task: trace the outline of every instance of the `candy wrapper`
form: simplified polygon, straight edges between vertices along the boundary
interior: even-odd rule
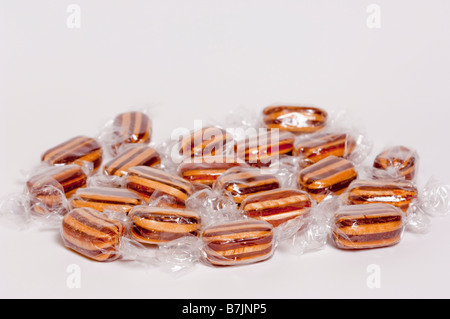
[[[89,171],[85,166],[80,166],[76,164],[71,164],[56,166],[50,166],[45,163],[43,163],[26,175],[26,181],[23,191],[19,193],[10,195],[2,201],[0,209],[4,216],[10,217],[20,224],[20,227],[40,226],[53,228],[58,224],[63,215],[68,212],[70,199],[75,194],[77,190],[86,187]]]
[[[111,156],[116,156],[123,145],[130,144],[150,144],[152,137],[152,121],[147,110],[134,110],[121,113],[115,116],[112,120],[108,121],[100,131],[97,138]]]
[[[384,149],[375,157],[371,171],[372,178],[381,179],[402,179],[414,181],[418,170],[419,157],[417,152],[411,148],[400,145],[395,145]]]

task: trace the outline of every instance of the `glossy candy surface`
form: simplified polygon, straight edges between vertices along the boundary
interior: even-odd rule
[[[400,241],[404,228],[404,215],[402,211],[391,205],[387,204],[370,204],[368,205],[344,206],[335,213],[332,237],[337,247],[345,249],[357,249],[376,248],[394,245]]]
[[[99,261],[112,261],[120,258],[119,247],[121,238],[124,234],[125,228],[123,224],[116,220],[109,218],[107,214],[95,210],[91,208],[75,208],[65,215],[63,219],[61,233],[65,246],[89,258]]]
[[[156,244],[167,242],[184,236],[191,235],[197,236],[201,225],[201,218],[199,214],[195,212],[182,209],[174,209],[155,207],[150,207],[138,206],[133,208],[129,215],[131,221],[131,225],[130,229],[132,237],[141,243]]]
[[[51,165],[58,165],[77,164],[82,166],[86,163],[92,166],[92,172],[95,172],[101,166],[103,155],[103,151],[99,143],[95,139],[84,136],[77,136],[53,147],[48,150],[41,156],[41,160]]]
[[[273,226],[267,222],[251,219],[224,223],[208,227],[202,232],[201,236],[202,240],[205,245],[203,250],[207,261],[213,265],[220,266],[226,266],[246,264],[262,261],[271,257],[275,248],[273,232]]]
[[[342,158],[334,156],[329,156],[314,164],[300,170],[298,177],[298,183],[301,188],[309,193],[312,198],[319,202],[323,200],[327,196],[331,194],[339,195],[343,193],[353,180],[357,179],[357,173],[352,162]]]
[[[325,126],[327,118],[327,112],[319,108],[304,106],[268,106],[263,111],[263,120],[267,128],[276,128],[297,133],[308,133],[315,132],[321,129]]]

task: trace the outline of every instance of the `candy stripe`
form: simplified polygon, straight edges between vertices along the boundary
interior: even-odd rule
[[[194,212],[180,209],[172,209],[156,207],[135,207],[130,213],[130,217],[132,224],[132,236],[137,240],[144,243],[154,243],[163,242],[191,234],[196,234],[200,228],[201,222],[200,215]]]
[[[151,166],[158,165],[161,161],[160,157],[156,150],[149,147],[134,147],[130,149],[121,153],[108,163],[104,166],[104,172],[108,175],[112,175],[123,176],[127,172],[129,168],[136,166]]]
[[[417,196],[417,189],[413,183],[408,181],[389,181],[389,182],[382,180],[356,180],[349,187],[344,198],[347,204],[353,205],[375,203],[385,203],[394,205],[406,212],[410,204]]]
[[[190,183],[181,177],[167,173],[157,169],[143,166],[129,168],[127,180],[127,187],[147,199],[156,189],[164,193],[172,196],[184,202],[192,192],[192,187]]]
[[[125,213],[127,213],[133,206],[141,204],[141,201],[138,196],[126,189],[122,189],[106,187],[88,187],[90,188],[79,189],[71,199],[71,205],[74,207],[89,207],[101,211],[108,209]]]

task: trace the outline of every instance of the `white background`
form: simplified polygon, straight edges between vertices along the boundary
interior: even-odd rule
[[[401,144],[415,148],[420,153],[419,187],[431,176],[450,183],[449,156],[450,80],[449,1],[376,1],[380,8],[381,28],[372,29],[367,26],[369,1],[249,1],[245,0],[183,1],[12,1],[0,0],[0,165],[2,169],[0,195],[21,192],[25,173],[37,165],[44,150],[76,135],[96,135],[106,122],[120,112],[136,108],[149,108],[154,124],[154,142],[164,141],[176,127],[192,128],[195,120],[223,119],[229,110],[240,108],[257,112],[267,105],[275,103],[295,103],[319,106],[331,112],[345,110],[374,142],[374,150],[367,158],[372,159],[378,149],[388,145]],[[0,226],[0,297],[86,298],[97,297],[140,298],[416,298],[449,298],[450,274],[450,217],[433,218],[428,234],[405,233],[401,243],[391,248],[353,252],[341,251],[329,246],[319,251],[298,256],[281,249],[267,262],[242,267],[216,268],[200,265],[178,279],[169,273],[127,262],[99,263],[88,260],[64,248],[57,231],[29,229],[20,231],[5,221]],[[72,2],[81,8],[81,28],[70,29],[66,24],[70,14],[66,10]],[[72,264],[79,265],[81,288],[69,288],[67,267]],[[371,288],[367,285],[368,265],[380,266],[380,288]]]

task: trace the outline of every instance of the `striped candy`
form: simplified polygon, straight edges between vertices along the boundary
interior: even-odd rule
[[[126,149],[111,160],[106,164],[104,166],[103,170],[106,175],[110,175],[121,176],[127,174],[129,168],[136,166],[148,166],[150,167],[158,165],[161,163],[161,159],[159,153],[154,149],[150,147],[142,145],[131,147]]]
[[[343,196],[347,204],[352,205],[375,203],[385,203],[393,205],[405,212],[408,210],[410,204],[418,195],[418,191],[415,185],[410,181],[365,180],[357,180],[352,182]]]
[[[239,159],[235,159],[234,157],[218,156],[202,156],[204,157],[194,159],[188,158],[182,163],[180,165],[178,169],[179,175],[185,179],[191,182],[199,183],[204,185],[211,186],[224,172],[233,167],[247,167],[247,164],[243,161]]]
[[[197,236],[198,234],[201,223],[201,218],[199,214],[195,212],[182,209],[174,209],[144,206],[137,206],[132,209],[129,215],[131,223],[130,230],[131,236],[139,242],[149,244],[157,244],[167,242],[184,236],[191,235]]]
[[[205,246],[203,250],[205,258],[211,265],[224,266],[247,264],[266,260],[272,256],[274,249],[274,245],[273,226],[266,222],[252,219],[244,220],[234,221],[208,227],[201,233],[201,238]]]
[[[379,169],[384,171],[388,170],[389,171],[393,170],[394,176],[392,177],[398,177],[403,178],[407,180],[414,180],[418,156],[416,152],[406,147],[402,146],[395,146],[386,149],[376,156],[373,165],[374,168]]]
[[[210,156],[219,155],[225,153],[227,146],[234,143],[232,135],[226,132],[226,130],[217,127],[211,126],[197,130],[188,136],[181,140],[180,145],[179,153],[184,157],[205,156]]]
[[[137,193],[139,196],[148,201],[154,192],[158,191],[163,194],[171,196],[180,203],[184,204],[185,200],[192,194],[193,190],[191,183],[176,175],[168,173],[158,169],[144,166],[137,166],[129,169],[127,179],[127,188]]]
[[[141,143],[147,144],[151,141],[152,129],[152,123],[150,118],[145,114],[141,112],[134,111],[122,113],[116,116],[113,122],[114,131],[112,153],[116,155],[119,148],[124,144]]]
[[[357,178],[357,173],[352,163],[345,159],[334,156],[329,156],[314,164],[300,170],[298,177],[298,182],[299,186],[310,194],[312,198],[319,202],[321,201],[330,194],[340,195],[349,186],[351,182]]]
[[[121,222],[111,219],[105,214],[97,211],[91,208],[75,208],[65,215],[63,219],[61,232],[63,241],[66,247],[70,248],[79,253],[89,258],[99,261],[112,261],[120,258],[119,246],[121,238],[124,234],[125,227]]]
[[[327,112],[319,108],[302,106],[268,106],[263,111],[263,120],[267,128],[277,128],[281,130],[285,130],[297,133],[308,133],[315,132],[321,129],[325,126],[327,118]]]
[[[66,141],[48,150],[41,156],[41,160],[51,165],[75,164],[82,165],[86,162],[93,164],[93,173],[100,167],[102,161],[103,153],[101,146],[95,139],[84,136],[77,136]]]
[[[396,244],[400,241],[404,228],[403,215],[402,211],[391,205],[387,204],[367,204],[369,205],[344,206],[335,213],[332,237],[337,247],[344,249],[357,249],[376,248],[390,246]]]
[[[71,204],[73,208],[86,207],[90,207],[102,212],[108,210],[127,214],[131,209],[133,207],[142,203],[141,199],[134,193],[126,189],[107,187],[86,187],[88,188],[78,189],[77,191],[71,199]]]
[[[70,165],[58,166],[52,166],[35,175],[28,180],[26,184],[30,199],[30,203],[32,207],[32,212],[38,214],[45,214],[50,212],[64,210],[64,197],[69,198],[78,189],[86,186],[87,178],[81,167],[75,164],[68,164]]]
[[[311,198],[306,192],[295,189],[275,189],[248,196],[241,204],[241,208],[246,216],[267,221],[275,227],[289,220],[299,217],[304,217],[308,216],[311,206]]]
[[[295,138],[293,134],[288,132],[279,132],[276,130],[267,130],[267,131],[245,139],[238,142],[237,145],[237,156],[252,166],[259,167],[265,167],[271,165],[273,162],[278,160],[281,155],[291,155],[293,150]]]
[[[255,168],[246,168],[236,167],[228,170],[219,177],[213,187],[216,190],[223,192],[228,192],[233,198],[236,203],[239,204],[248,196],[265,191],[280,188],[281,184],[277,177],[271,174],[262,174],[260,170]]]
[[[307,166],[316,163],[324,158],[332,155],[345,158],[349,156],[353,151],[356,145],[355,139],[349,135],[344,133],[317,133],[307,138],[301,139],[295,143],[293,155],[298,156],[302,159],[302,165]]]

